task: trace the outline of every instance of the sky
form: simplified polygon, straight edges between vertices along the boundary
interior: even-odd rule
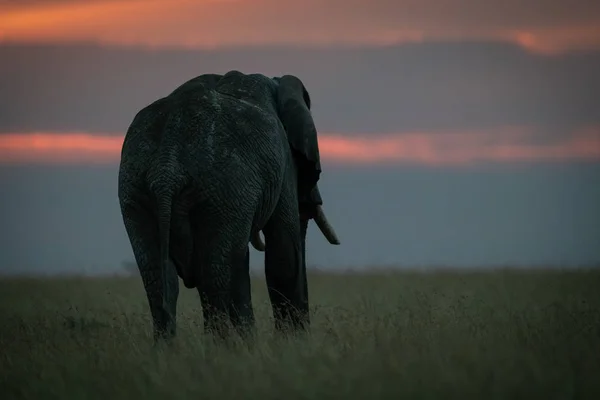
[[[331,247],[312,223],[309,233],[307,261],[310,266],[324,269],[447,266],[456,267],[600,265],[600,3],[588,1],[518,0],[344,0],[289,2],[263,0],[0,0],[0,257],[0,273],[113,273],[133,257],[118,207],[117,172],[123,135],[137,111],[195,76],[232,70],[276,76],[292,73],[302,79],[311,96],[324,171],[320,183],[325,210],[343,244]],[[251,264],[260,270],[262,254],[252,251]]]

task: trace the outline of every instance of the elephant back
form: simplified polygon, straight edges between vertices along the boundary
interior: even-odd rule
[[[184,95],[188,93],[200,91],[205,90],[211,90],[215,89],[219,81],[222,79],[223,75],[217,74],[204,74],[189,80],[178,87],[172,92],[171,92],[170,96],[177,96]]]
[[[275,95],[276,85],[274,81],[262,74],[245,74],[234,70],[227,73],[217,82],[215,89],[218,93],[253,104],[269,112],[276,112],[273,100]]]

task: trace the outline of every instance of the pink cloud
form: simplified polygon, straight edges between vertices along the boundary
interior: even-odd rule
[[[574,131],[551,143],[541,143],[534,129],[509,127],[482,132],[410,132],[375,135],[346,135],[331,133],[320,133],[320,152],[324,163],[347,165],[406,164],[437,166],[465,166],[483,163],[541,162],[557,162],[575,160],[587,160],[600,161],[600,125]],[[0,134],[0,164],[11,164],[45,163],[50,164],[113,164],[119,162],[123,136],[80,133],[41,133],[31,134]]]

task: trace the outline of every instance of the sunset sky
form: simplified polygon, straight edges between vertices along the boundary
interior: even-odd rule
[[[301,77],[311,95],[324,169],[321,186],[329,216],[338,229],[342,246],[329,246],[316,230],[310,232],[309,263],[323,267],[378,265],[414,265],[585,264],[600,262],[600,3],[588,1],[518,0],[332,0],[295,2],[267,0],[0,0],[0,185],[2,189],[0,271],[112,271],[132,256],[123,228],[116,197],[116,172],[124,133],[136,112],[188,79],[204,73],[224,73],[232,69],[275,76],[290,73]],[[253,252],[253,264],[259,265],[263,259]]]

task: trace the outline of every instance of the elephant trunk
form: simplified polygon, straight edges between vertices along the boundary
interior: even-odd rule
[[[314,219],[317,225],[323,234],[330,244],[337,245],[341,244],[334,229],[328,221],[323,210],[321,205],[317,205],[315,214]],[[266,246],[260,235],[260,231],[257,231],[251,235],[250,243],[257,251],[264,252],[266,248]]]

